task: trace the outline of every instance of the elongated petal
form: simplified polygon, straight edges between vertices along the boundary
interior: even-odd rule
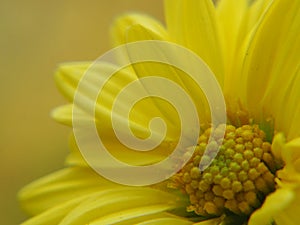
[[[285,105],[283,105],[283,107],[287,107],[283,114],[277,116],[283,116],[279,118],[278,118],[281,124],[280,125],[283,129],[287,131],[287,137],[290,141],[291,140],[300,136],[300,131],[299,127],[300,123],[300,103],[299,105],[300,93],[299,91],[300,87],[300,61],[299,59],[298,66],[298,70],[294,76],[293,81],[290,82],[289,87],[288,89],[287,87],[287,92],[288,92],[285,97]]]
[[[153,214],[180,207],[181,204],[183,204],[182,200],[174,195],[157,190],[143,187],[145,188],[127,188],[113,189],[100,192],[88,200],[82,203],[68,214],[61,222],[60,225],[77,225],[95,223],[95,222],[105,224],[113,224],[122,221],[149,214]]]
[[[73,216],[77,222],[77,214],[80,218],[80,214],[77,210],[82,211],[84,215],[88,210],[88,219],[85,214],[82,221],[87,223],[91,219],[89,210],[97,210],[96,216],[92,224],[113,224],[128,220],[144,221],[156,218],[178,218],[168,214],[159,214],[162,212],[176,208],[184,211],[186,204],[186,200],[179,195],[171,192],[166,192],[148,188],[130,188],[116,184],[104,179],[89,168],[72,167],[72,168],[62,170],[34,182],[20,191],[19,198],[24,209],[29,213],[35,216],[23,223],[25,225],[37,225],[58,224],[63,220],[62,224],[68,224],[69,218],[73,222]],[[106,215],[105,210],[111,213]],[[99,215],[98,210],[103,213]],[[121,206],[120,210],[116,209]],[[127,208],[130,204],[131,208]]]
[[[238,101],[245,105],[245,95],[246,83],[242,75],[242,69],[244,58],[248,53],[248,45],[254,32],[268,8],[272,0],[261,0],[250,2],[246,0],[239,0],[235,1],[231,0],[223,0],[218,2],[217,9],[217,16],[220,32],[220,36],[222,39],[224,51],[225,68],[224,83],[224,95],[233,101]],[[240,109],[233,105],[231,111],[236,111]]]
[[[190,75],[195,76],[203,73],[203,76],[208,75],[201,71],[197,71],[199,74],[187,74],[173,66],[190,65],[191,69],[194,66],[188,56],[184,56],[174,47],[168,46],[163,49],[157,43],[150,43],[141,51],[129,52],[129,58],[138,59],[142,59],[146,52],[152,55],[159,62],[148,62],[135,64],[132,66],[137,76],[141,79],[147,77],[160,77],[165,78],[170,81],[174,82],[183,88],[184,92],[188,94],[193,101],[196,108],[199,113],[199,118],[207,122],[210,118],[210,114],[209,107],[206,100],[206,97],[202,91],[189,76]],[[128,29],[127,42],[132,42],[142,40],[159,40],[160,37],[146,27],[139,25],[135,25]],[[170,105],[155,97],[153,100],[156,106],[168,121],[176,127],[180,127],[180,122],[176,111],[174,111]],[[155,86],[158,89],[162,90],[166,89],[166,84],[162,82],[155,82],[151,87]],[[177,97],[177,101],[183,105],[184,101],[181,100],[181,95],[178,91],[170,89]],[[159,63],[162,58],[171,65],[167,65],[163,63]],[[150,44],[152,48],[148,48]],[[145,87],[147,91],[147,86],[145,86]],[[183,57],[178,57],[180,55]]]
[[[29,219],[22,223],[22,225],[49,225],[58,224],[70,211],[76,207],[83,201],[89,198],[90,194],[86,195],[84,195],[80,197],[75,198],[71,200],[69,200],[63,203],[48,209],[41,213]]]
[[[22,189],[19,194],[19,198],[24,209],[26,211],[32,215],[34,215],[56,206],[65,203],[66,201],[75,200],[74,204],[76,203],[75,199],[80,199],[84,196],[101,190],[109,188],[120,187],[120,186],[105,179],[101,177],[96,173],[92,170],[88,168],[84,168],[72,167],[54,173],[38,180],[30,184]]]
[[[100,134],[105,133],[113,133],[111,120],[112,110],[119,93],[123,91],[126,86],[132,82],[137,81],[136,75],[131,73],[130,70],[123,70],[115,74],[106,82],[104,86],[100,91],[96,84],[102,79],[101,73],[113,73],[118,70],[116,66],[103,63],[98,63],[94,69],[87,70],[88,66],[79,64],[67,64],[60,67],[56,74],[56,80],[62,92],[67,96],[70,101],[73,100],[79,82],[81,82],[81,94],[80,92],[81,99],[79,107],[84,111],[89,108],[94,108],[95,100],[93,97],[99,95],[98,99],[96,99],[97,104],[95,105],[96,115],[96,120],[99,124]],[[129,119],[131,128],[135,134],[141,138],[146,138],[150,134],[148,126],[151,119],[157,117],[167,120],[168,119],[164,116],[153,102],[152,98],[147,98],[135,105],[131,112],[134,112],[130,118],[127,118],[127,113],[114,114],[114,120],[118,120],[118,123],[127,123]],[[147,93],[143,86],[140,84],[137,91],[137,89],[125,92],[129,100],[136,98],[137,100],[142,92]],[[174,124],[168,123],[169,128],[167,132],[166,139],[178,136],[178,130]],[[58,111],[54,116],[58,117],[58,120],[67,122],[71,120],[66,118],[70,115],[70,110]],[[133,107],[127,102],[118,102],[118,107],[124,108],[124,113],[128,107]],[[89,73],[88,78],[83,82],[81,79],[85,73]],[[86,112],[91,115],[92,115],[92,112]],[[155,131],[151,131],[161,133],[161,131]],[[62,115],[63,112],[67,113]],[[91,116],[90,119],[94,119]]]
[[[164,213],[148,214],[150,212],[145,212],[146,215],[139,215],[139,214],[135,217],[130,219],[124,220],[114,223],[114,225],[130,225],[134,224],[138,225],[145,224],[175,224],[173,225],[179,224],[186,225],[193,224],[193,222],[186,220],[188,219],[178,217],[169,213],[163,212]],[[91,223],[91,225],[101,225],[103,224],[100,219],[100,221],[96,221]]]
[[[153,27],[148,24],[137,22],[123,30],[124,36],[124,42],[127,43],[146,40],[168,40],[168,37],[165,30],[163,33],[161,28],[159,33],[157,30],[153,29]],[[131,65],[136,75],[140,78],[153,75],[168,74],[169,77],[172,77],[169,74],[173,72],[172,68],[168,67],[169,68],[163,67],[159,64],[150,62],[142,62]],[[178,125],[178,117],[176,113],[169,107],[159,99],[155,98],[154,97],[153,101],[162,114],[166,120],[169,120],[169,123]],[[141,54],[140,59],[143,59],[143,54],[148,50],[144,49],[139,49],[138,52],[129,52],[128,59],[129,62],[132,61],[131,56],[132,55],[136,56]],[[127,17],[119,19],[122,21],[127,19]],[[159,50],[155,54],[159,55]],[[155,50],[155,44],[154,46],[154,52]]]
[[[248,0],[248,6],[244,16],[243,17],[241,26],[239,28],[239,33],[238,35],[240,40],[241,40],[246,36],[253,30],[257,28],[255,27],[260,23],[262,18],[268,9],[273,0],[258,0],[256,1],[252,1],[251,4]]]
[[[215,9],[212,0],[191,0],[187,1],[179,0],[165,0],[165,10],[167,26],[168,31],[172,40],[194,51],[208,64],[222,85],[223,83],[224,68],[223,61],[223,52],[220,40],[218,28],[216,22]]]
[[[105,216],[94,221],[90,223],[91,225],[112,224],[145,224],[152,223],[155,221],[169,221],[180,222],[184,224],[191,224],[193,223],[185,219],[177,218],[174,215],[173,218],[170,214],[169,218],[167,213],[160,213],[166,210],[168,210],[171,208],[166,204],[157,204],[155,205],[145,206],[141,206],[137,208],[130,208],[130,209],[119,212],[113,213],[107,216]]]
[[[177,225],[185,225],[194,224],[191,222],[183,219],[175,218],[155,218],[157,219],[153,219],[140,223],[137,224],[140,225],[164,225],[168,224]]]
[[[248,9],[248,0],[223,0],[218,2],[217,9],[217,20],[220,32],[220,36],[226,57],[224,57],[225,64],[224,87],[224,91],[226,95],[229,92],[234,92],[233,88],[238,88],[239,85],[236,80],[234,74],[236,70],[238,56],[237,58],[238,51],[240,51],[242,43],[245,37],[240,35],[240,30],[244,28],[241,25],[244,20],[244,18]]]
[[[149,165],[156,163],[164,159],[169,155],[172,150],[171,146],[167,143],[162,143],[159,148],[154,151],[149,152],[135,151],[131,150],[120,144],[116,140],[111,137],[104,140],[106,147],[111,154],[117,159],[130,165],[140,166]],[[74,135],[71,135],[70,139],[69,144],[71,151],[70,155],[67,158],[67,164],[70,165],[82,166],[84,167],[88,166],[87,162],[86,162],[78,148]],[[100,166],[105,167],[111,167],[105,163]],[[88,161],[93,164],[93,161]],[[88,160],[93,160],[92,158]]]
[[[268,116],[275,118],[276,124],[276,129],[281,130],[288,134],[290,126],[289,120],[291,115],[287,113],[296,111],[293,103],[296,95],[290,95],[290,90],[295,82],[296,74],[299,67],[300,57],[298,53],[300,49],[300,44],[299,40],[300,34],[300,19],[299,15],[300,6],[300,2],[295,0],[289,1],[273,1],[268,10],[264,15],[254,35],[251,40],[244,63],[243,74],[244,83],[247,83],[247,96],[248,106],[258,120]],[[294,85],[299,86],[299,81]]]

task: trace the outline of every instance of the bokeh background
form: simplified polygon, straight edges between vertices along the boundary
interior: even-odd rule
[[[57,0],[47,1],[29,0],[25,1],[15,0],[1,0],[0,5],[0,101],[1,105],[0,112],[0,224],[11,225],[20,224],[26,217],[19,208],[16,196],[18,190],[26,184],[37,178],[63,167],[64,159],[68,152],[67,139],[70,129],[56,123],[48,116],[51,109],[66,102],[56,89],[53,79],[53,74],[58,64],[67,61],[94,60],[110,48],[108,32],[109,26],[115,17],[119,14],[132,11],[146,13],[163,21],[163,5],[162,0],[87,0]]]

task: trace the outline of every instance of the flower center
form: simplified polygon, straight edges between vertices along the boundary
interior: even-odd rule
[[[276,171],[275,161],[271,153],[271,144],[265,140],[265,133],[259,129],[258,125],[247,125],[237,128],[231,125],[226,125],[226,130],[224,139],[218,153],[209,166],[203,172],[199,168],[199,164],[202,157],[206,160],[211,161],[207,155],[203,155],[206,149],[210,150],[218,147],[218,139],[216,138],[207,145],[210,134],[212,130],[208,129],[200,136],[194,153],[189,162],[183,167],[181,171],[174,176],[172,180],[172,186],[182,190],[185,193],[189,195],[190,203],[187,211],[192,211],[201,216],[216,215],[220,215],[224,213],[232,213],[240,215],[250,215],[252,211],[259,207],[264,200],[265,196],[275,190],[274,175]],[[217,132],[217,128],[212,132]]]

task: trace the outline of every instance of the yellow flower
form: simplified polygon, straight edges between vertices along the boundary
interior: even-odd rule
[[[165,0],[166,28],[154,19],[143,15],[131,14],[118,18],[112,28],[112,38],[115,45],[144,40],[161,40],[177,43],[193,51],[201,57],[212,70],[221,86],[226,100],[228,123],[225,127],[225,136],[217,156],[203,172],[198,167],[201,158],[209,161],[203,153],[205,149],[214,149],[219,139],[208,142],[209,135],[213,132],[217,133],[220,127],[212,128],[203,127],[192,157],[184,167],[167,181],[145,187],[132,187],[112,182],[102,177],[92,170],[81,155],[73,135],[70,140],[71,152],[67,160],[67,168],[32,183],[20,191],[19,197],[23,208],[33,217],[23,223],[24,225],[51,224],[119,224],[297,224],[300,217],[300,106],[298,102],[300,95],[299,69],[300,65],[300,0],[257,0],[252,2],[245,0],[220,0],[216,6],[209,0]],[[175,124],[162,143],[156,150],[149,153],[132,151],[119,143],[113,133],[110,115],[113,101],[123,86],[134,80],[153,72],[158,73],[162,67],[151,65],[136,65],[118,72],[103,89],[96,106],[96,120],[99,136],[104,137],[105,144],[115,157],[129,164],[139,166],[152,164],[163,159],[172,151],[178,135],[176,114],[170,106],[157,100],[154,105],[151,99],[147,99],[135,108],[135,117],[130,117],[132,129],[140,138],[147,138],[148,120],[158,115],[164,116]],[[56,75],[57,85],[67,98],[72,102],[79,81],[91,63],[74,63],[61,66]],[[72,126],[72,104],[57,109],[53,114],[56,120]],[[198,101],[197,109],[202,110],[204,119],[209,123],[207,105],[203,100],[203,93],[199,92],[191,96]],[[92,81],[86,88],[86,101],[80,106],[84,109],[89,103],[89,94],[94,87]],[[101,71],[114,71],[114,65],[102,64]],[[167,78],[173,80],[174,73],[169,71]],[[194,89],[189,82],[184,82],[188,89]],[[179,60],[186,60],[178,55]],[[89,117],[82,117],[82,122]]]

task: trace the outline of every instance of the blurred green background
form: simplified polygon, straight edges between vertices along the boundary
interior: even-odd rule
[[[29,0],[25,1],[9,0],[2,0],[0,4],[0,67],[1,73],[0,92],[1,114],[0,121],[0,223],[7,225],[19,224],[26,217],[19,209],[16,194],[21,187],[35,179],[63,167],[64,158],[68,153],[67,139],[70,129],[56,123],[48,116],[51,109],[66,102],[56,89],[53,79],[53,72],[59,63],[68,61],[93,60],[110,49],[108,31],[113,18],[121,13],[132,11],[143,12],[163,20],[162,0],[131,0],[127,1],[121,0],[92,0],[88,1],[78,0],[61,0],[45,1]]]

